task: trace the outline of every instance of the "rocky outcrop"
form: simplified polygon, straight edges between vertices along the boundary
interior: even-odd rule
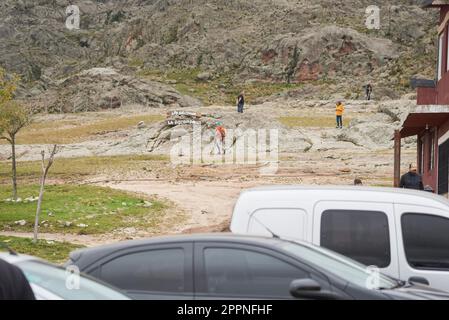
[[[33,98],[35,102],[34,106],[38,111],[57,112],[73,112],[94,111],[118,108],[124,105],[129,105],[136,104],[149,107],[174,107],[179,108],[200,106],[202,104],[195,99],[182,95],[172,87],[159,83],[121,74],[111,68],[92,68],[70,77],[61,80],[54,83],[46,90]]]
[[[409,77],[421,71],[433,77],[434,62],[434,27],[437,22],[436,13],[420,9],[419,2],[403,0],[394,2],[383,0],[375,2],[381,9],[381,30],[368,30],[364,25],[365,8],[372,3],[359,0],[338,1],[322,0],[286,0],[278,1],[256,0],[139,0],[75,1],[80,9],[80,30],[65,29],[66,9],[70,1],[62,0],[1,0],[0,8],[0,64],[9,70],[20,73],[25,81],[35,88],[33,94],[46,87],[46,79],[63,79],[94,67],[112,67],[126,74],[144,69],[198,68],[204,71],[200,80],[206,82],[210,75],[231,74],[237,83],[252,79],[281,82],[307,82],[320,80],[335,83],[343,83],[348,87],[369,81],[385,87],[399,86],[406,89]]]

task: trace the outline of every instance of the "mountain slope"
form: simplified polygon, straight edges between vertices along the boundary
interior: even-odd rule
[[[351,94],[367,82],[372,82],[382,94],[391,97],[408,91],[409,78],[417,74],[430,77],[434,76],[436,12],[421,10],[418,1],[396,1],[393,6],[390,1],[375,1],[381,9],[381,30],[368,30],[365,25],[365,10],[374,1],[288,0],[111,0],[95,1],[81,0],[73,2],[80,7],[81,30],[70,30],[65,27],[65,10],[70,1],[62,0],[3,0],[0,4],[0,64],[8,70],[20,73],[33,89],[25,92],[31,97],[55,85],[54,80],[64,78],[94,67],[112,67],[129,74],[147,74],[155,71],[190,68],[209,72],[211,78],[227,78],[227,85],[255,81],[309,83],[323,90]]]

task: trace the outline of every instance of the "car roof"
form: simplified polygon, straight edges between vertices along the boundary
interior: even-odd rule
[[[27,255],[19,254],[17,254],[17,255],[6,252],[0,252],[0,259],[1,259],[11,264],[15,264],[27,261],[43,261],[42,259]]]
[[[242,191],[241,195],[257,192],[282,191],[297,191],[310,192],[335,191],[351,193],[354,195],[363,193],[382,193],[387,197],[395,197],[406,196],[417,197],[429,200],[436,201],[445,206],[449,206],[449,200],[442,196],[429,192],[400,188],[376,187],[354,186],[323,186],[309,185],[311,186],[303,185],[274,185],[270,186],[265,186],[252,188]]]
[[[265,245],[274,245],[282,240],[272,237],[268,237],[244,235],[240,235],[229,233],[212,233],[208,234],[188,234],[154,237],[145,239],[124,241],[112,244],[89,248],[80,249],[72,252],[70,255],[70,259],[83,269],[85,263],[89,264],[94,257],[96,262],[100,256],[106,256],[111,253],[120,250],[133,247],[161,244],[195,242],[232,242]]]

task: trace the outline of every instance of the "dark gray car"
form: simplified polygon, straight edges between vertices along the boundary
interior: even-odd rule
[[[94,248],[79,250],[72,253],[68,265],[73,264],[79,267],[81,271],[98,278],[125,291],[130,296],[137,299],[324,299],[449,299],[449,294],[421,285],[402,282],[380,274],[372,273],[371,269],[348,258],[323,248],[303,243],[272,238],[241,236],[230,234],[214,234],[210,235],[192,235],[154,238],[146,240],[130,241]]]

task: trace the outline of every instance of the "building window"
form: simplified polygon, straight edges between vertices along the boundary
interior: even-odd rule
[[[439,35],[438,55],[438,72],[437,70],[438,76],[438,81],[441,80],[442,76],[442,72],[443,56],[443,46],[444,40],[443,42],[444,33],[443,33]]]

